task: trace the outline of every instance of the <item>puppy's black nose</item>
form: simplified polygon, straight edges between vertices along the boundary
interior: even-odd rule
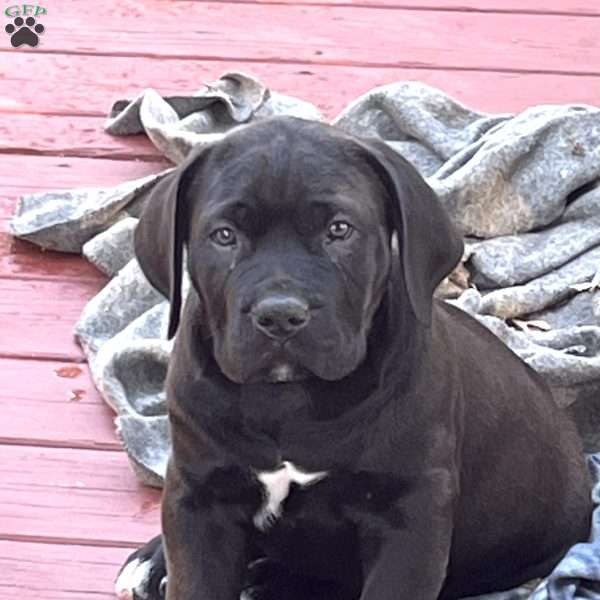
[[[297,297],[284,295],[272,295],[261,300],[252,308],[251,315],[255,328],[273,339],[285,339],[294,335],[308,324],[310,317],[308,305]]]

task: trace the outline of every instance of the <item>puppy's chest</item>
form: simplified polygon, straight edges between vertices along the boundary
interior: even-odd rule
[[[303,471],[291,462],[285,460],[277,469],[270,471],[256,471],[256,476],[262,488],[263,500],[262,505],[253,518],[254,525],[261,531],[266,531],[278,521],[283,516],[284,504],[292,492],[297,490],[306,491],[328,477],[328,471],[309,472]]]
[[[308,523],[330,526],[341,520],[358,523],[367,518],[371,523],[374,517],[389,526],[397,527],[403,525],[402,498],[413,487],[407,480],[391,473],[360,470],[345,470],[337,468],[330,471],[306,471],[291,462],[283,462],[278,469],[270,471],[256,471],[255,475],[262,492],[262,503],[253,516],[253,523],[258,530],[266,533],[276,526],[289,530],[302,523],[304,527]]]

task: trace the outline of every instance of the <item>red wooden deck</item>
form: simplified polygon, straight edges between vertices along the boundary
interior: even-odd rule
[[[162,160],[144,139],[112,139],[100,129],[111,100],[133,95],[146,86],[164,93],[192,91],[230,69],[242,69],[262,77],[274,89],[313,101],[331,117],[348,102],[373,86],[401,79],[417,79],[440,87],[473,106],[492,111],[516,111],[534,103],[577,102],[600,104],[600,3],[596,0],[220,0],[126,0],[91,3],[84,0],[40,1],[48,9],[42,45],[35,49],[12,49],[6,36],[0,46],[0,488],[0,597],[57,600],[112,597],[112,578],[129,550],[159,530],[159,493],[138,486],[113,431],[111,411],[104,406],[92,384],[81,352],[72,338],[73,325],[86,301],[104,284],[104,278],[80,258],[41,252],[29,244],[11,239],[5,228],[19,194],[34,190],[115,183],[157,171]]]

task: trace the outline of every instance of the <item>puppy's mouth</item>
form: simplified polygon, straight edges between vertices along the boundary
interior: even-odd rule
[[[249,375],[248,382],[255,383],[261,382],[274,383],[286,383],[303,381],[315,375],[313,374],[304,363],[293,340],[286,340],[281,342],[270,341],[267,348],[263,350],[262,354],[255,364]]]
[[[234,351],[223,356],[217,353],[215,357],[223,373],[233,381],[239,384],[252,383],[286,383],[301,382],[315,379],[332,381],[344,377],[356,366],[354,357],[348,353],[338,352],[333,344],[313,343],[311,339],[305,340],[294,337],[282,342],[258,338],[249,343],[235,347]]]

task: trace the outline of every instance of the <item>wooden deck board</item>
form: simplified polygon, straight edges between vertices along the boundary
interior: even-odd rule
[[[386,9],[339,6],[315,6],[242,4],[151,0],[131,0],[115,3],[99,3],[94,6],[94,18],[89,20],[87,12],[71,10],[80,0],[62,1],[62,10],[54,20],[49,15],[47,22],[53,33],[44,37],[40,52],[62,52],[124,56],[154,56],[204,59],[268,61],[274,63],[305,63],[368,66],[436,67],[453,70],[468,68],[521,71],[600,74],[600,65],[595,61],[581,58],[597,55],[600,45],[597,19],[593,17],[538,15],[441,11],[390,11]],[[377,44],[372,44],[364,31],[376,32]],[[560,26],[560,45],[557,49],[557,30]]]
[[[17,53],[11,60],[12,69],[6,73],[6,83],[15,90],[8,101],[0,96],[0,111],[23,113],[0,119],[0,153],[13,148],[26,148],[28,152],[50,152],[83,155],[115,155],[143,153],[152,146],[148,142],[138,137],[114,138],[102,132],[104,118],[114,100],[135,97],[145,88],[152,87],[164,95],[191,93],[202,88],[204,82],[215,81],[223,72],[237,70],[252,73],[275,91],[299,97],[315,104],[327,118],[333,118],[357,97],[376,86],[403,80],[416,80],[439,88],[478,110],[505,112],[521,110],[533,104],[570,102],[595,103],[600,102],[600,76],[564,75],[463,70],[459,73],[438,69],[376,68],[307,64],[289,65],[240,61],[222,62],[172,59],[168,63],[168,78],[164,73],[166,63],[161,58],[84,56],[40,54],[31,59],[31,54]],[[53,82],[59,77],[62,82],[59,90]],[[27,82],[22,76],[27,71]]]
[[[159,532],[160,491],[138,485],[124,452],[31,447],[6,445],[1,447],[0,479],[4,482],[0,488],[0,539],[9,539],[33,541],[44,540],[73,540],[79,543],[119,546],[141,543]]]
[[[0,571],[4,574],[0,580],[0,597],[5,599],[70,600],[88,600],[92,597],[98,600],[114,600],[113,582],[118,569],[132,549],[126,548],[95,547],[0,540]]]
[[[173,165],[166,160],[148,161],[126,161],[55,156],[29,156],[25,159],[23,155],[15,154],[5,154],[1,159],[3,173],[0,185],[0,210],[5,218],[11,215],[17,198],[24,194],[47,190],[60,190],[78,187],[103,187],[114,186],[127,181],[149,175]],[[22,171],[25,160],[28,177],[24,179]]]
[[[0,279],[7,278],[88,281],[103,281],[107,279],[91,264],[78,255],[41,250],[36,246],[28,242],[17,239],[1,229],[7,224],[0,221]]]
[[[92,449],[119,450],[122,446],[115,431],[113,411],[105,404],[93,384],[86,364],[42,360],[2,359],[1,364],[3,384],[0,388],[0,412],[3,416],[0,425],[0,444]]]
[[[87,301],[103,287],[102,281],[67,281],[26,280],[6,278],[0,280],[0,352],[0,356],[51,359],[80,361],[84,359],[82,351],[75,341],[73,335],[73,327]]]
[[[312,101],[330,119],[362,93],[378,85],[401,80],[419,80],[442,89],[476,109],[497,112],[515,112],[535,103],[600,103],[600,3],[596,0],[170,0],[125,0],[95,4],[92,9],[82,0],[55,0],[43,21],[47,29],[39,49],[16,49],[0,45],[0,58],[8,67],[0,73],[0,358],[3,386],[0,392],[0,479],[0,565],[4,574],[0,582],[0,597],[58,600],[110,599],[117,569],[131,548],[158,532],[160,493],[139,486],[113,429],[113,415],[93,387],[81,351],[73,340],[73,326],[87,300],[101,287],[106,279],[80,257],[40,251],[28,243],[11,239],[5,231],[18,196],[36,191],[113,185],[155,172],[169,165],[143,137],[113,138],[102,132],[103,120],[112,100],[134,96],[148,86],[166,95],[192,92],[227,70],[243,70],[261,77],[273,90]],[[376,44],[364,32],[377,31]]]
[[[0,126],[0,154],[46,155],[51,156],[102,158],[132,160],[155,160],[163,158],[146,136],[140,135],[122,137],[109,135],[103,131],[104,118],[98,116],[50,115],[12,113],[8,116],[4,114]],[[85,94],[90,94],[93,86],[83,87],[74,80],[69,83],[79,91],[80,106],[85,106]],[[33,90],[26,92],[32,105],[36,102]],[[49,85],[48,90],[38,89],[38,93],[50,95],[51,90]],[[108,101],[104,108],[108,110]],[[23,102],[22,109],[27,110]]]

